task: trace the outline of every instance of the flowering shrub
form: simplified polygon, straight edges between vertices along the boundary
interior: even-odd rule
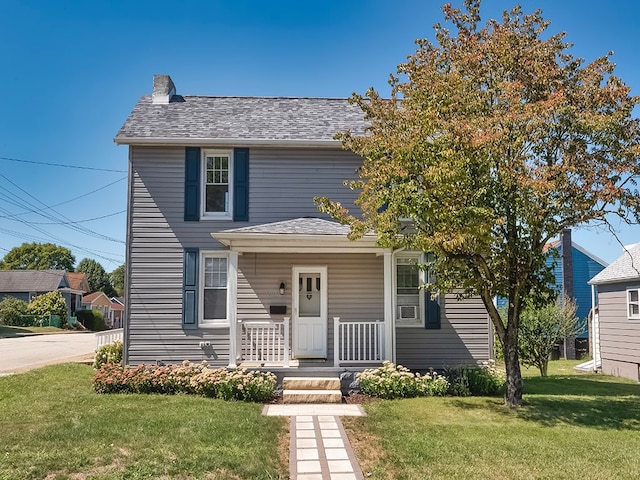
[[[197,394],[212,398],[258,402],[265,402],[272,399],[276,385],[276,378],[274,374],[267,372],[247,371],[243,369],[228,370],[224,368],[211,369],[205,364],[195,365],[185,362],[181,365],[159,366],[150,366],[142,364],[132,368],[108,363],[102,365],[94,377],[94,390],[98,393],[149,393],[171,394],[180,393]]]
[[[106,345],[101,346],[97,351],[95,355],[94,364],[94,368],[98,369],[104,364],[108,363],[117,364],[121,364],[123,355],[123,343],[120,341],[116,341]]]
[[[357,381],[363,393],[385,399],[406,398],[420,396],[431,396],[444,395],[447,391],[449,386],[446,378],[434,372],[423,375],[411,373],[408,369],[400,365],[396,365],[386,360],[381,367],[365,370],[357,375]]]
[[[455,396],[467,396],[474,395],[478,396],[489,395],[497,395],[503,392],[505,386],[506,378],[504,373],[488,363],[478,366],[460,366],[446,369],[445,373],[450,385],[449,393]]]

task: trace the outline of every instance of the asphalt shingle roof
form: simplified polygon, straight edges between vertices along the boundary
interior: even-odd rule
[[[144,141],[172,140],[176,143],[203,140],[270,142],[316,142],[335,141],[334,134],[350,129],[354,134],[363,135],[366,125],[362,110],[356,105],[350,104],[347,99],[327,98],[258,97],[176,96],[167,104],[153,104],[151,95],[142,96],[113,141],[120,144],[144,143]]]
[[[588,283],[597,285],[599,284],[616,283],[631,280],[640,280],[640,242],[627,248],[625,252],[617,259],[607,267],[591,279]]]
[[[220,233],[259,234],[275,234],[308,235],[335,235],[346,236],[349,232],[351,228],[347,225],[342,225],[336,222],[310,217],[304,217],[295,219],[231,229],[221,231]]]
[[[60,270],[0,270],[0,292],[43,292],[54,291],[68,286],[65,276],[66,271]]]

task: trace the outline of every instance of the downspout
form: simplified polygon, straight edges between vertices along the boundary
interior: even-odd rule
[[[596,294],[595,289],[596,287],[593,283],[591,286],[591,295],[592,299],[591,304],[592,328],[591,337],[593,357],[593,372],[597,371],[597,367],[600,347],[599,343],[596,338],[596,332],[599,331],[599,316],[596,310]]]

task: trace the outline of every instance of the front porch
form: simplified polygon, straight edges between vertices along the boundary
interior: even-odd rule
[[[237,366],[249,368],[305,368],[305,370],[333,368],[340,371],[348,367],[366,367],[380,365],[385,358],[386,341],[385,336],[385,323],[381,321],[342,321],[340,317],[333,317],[333,356],[325,359],[294,358],[291,339],[291,317],[285,317],[281,320],[238,321],[240,331],[236,341],[235,356],[232,351],[232,358],[237,358]]]
[[[211,235],[228,248],[229,274],[229,365],[256,368],[306,370],[315,368],[345,370],[355,370],[379,365],[386,359],[393,360],[394,345],[392,284],[393,272],[393,251],[378,247],[375,236],[367,236],[354,242],[347,239],[348,227],[320,219],[303,218],[218,232]]]

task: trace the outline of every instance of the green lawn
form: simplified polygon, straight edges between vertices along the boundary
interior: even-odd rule
[[[38,333],[36,334],[67,333],[72,333],[73,330],[60,329],[60,328],[48,326],[46,327],[19,327],[0,325],[0,337],[8,337],[21,336],[27,334],[31,334]]]
[[[86,365],[64,364],[0,378],[0,479],[145,479],[149,478],[210,479],[266,479],[286,477],[288,469],[286,458],[279,458],[282,442],[286,435],[286,418],[261,416],[262,405],[214,400],[192,396],[126,395],[96,395],[91,388],[93,369]]]
[[[517,410],[503,407],[501,398],[425,398],[370,403],[365,406],[369,417],[344,419],[364,471],[371,474],[371,478],[426,479],[636,479],[640,477],[640,385],[617,378],[593,374],[575,374],[571,367],[579,362],[556,361],[550,363],[549,378],[537,378],[537,369],[522,370],[525,377],[525,405]]]

